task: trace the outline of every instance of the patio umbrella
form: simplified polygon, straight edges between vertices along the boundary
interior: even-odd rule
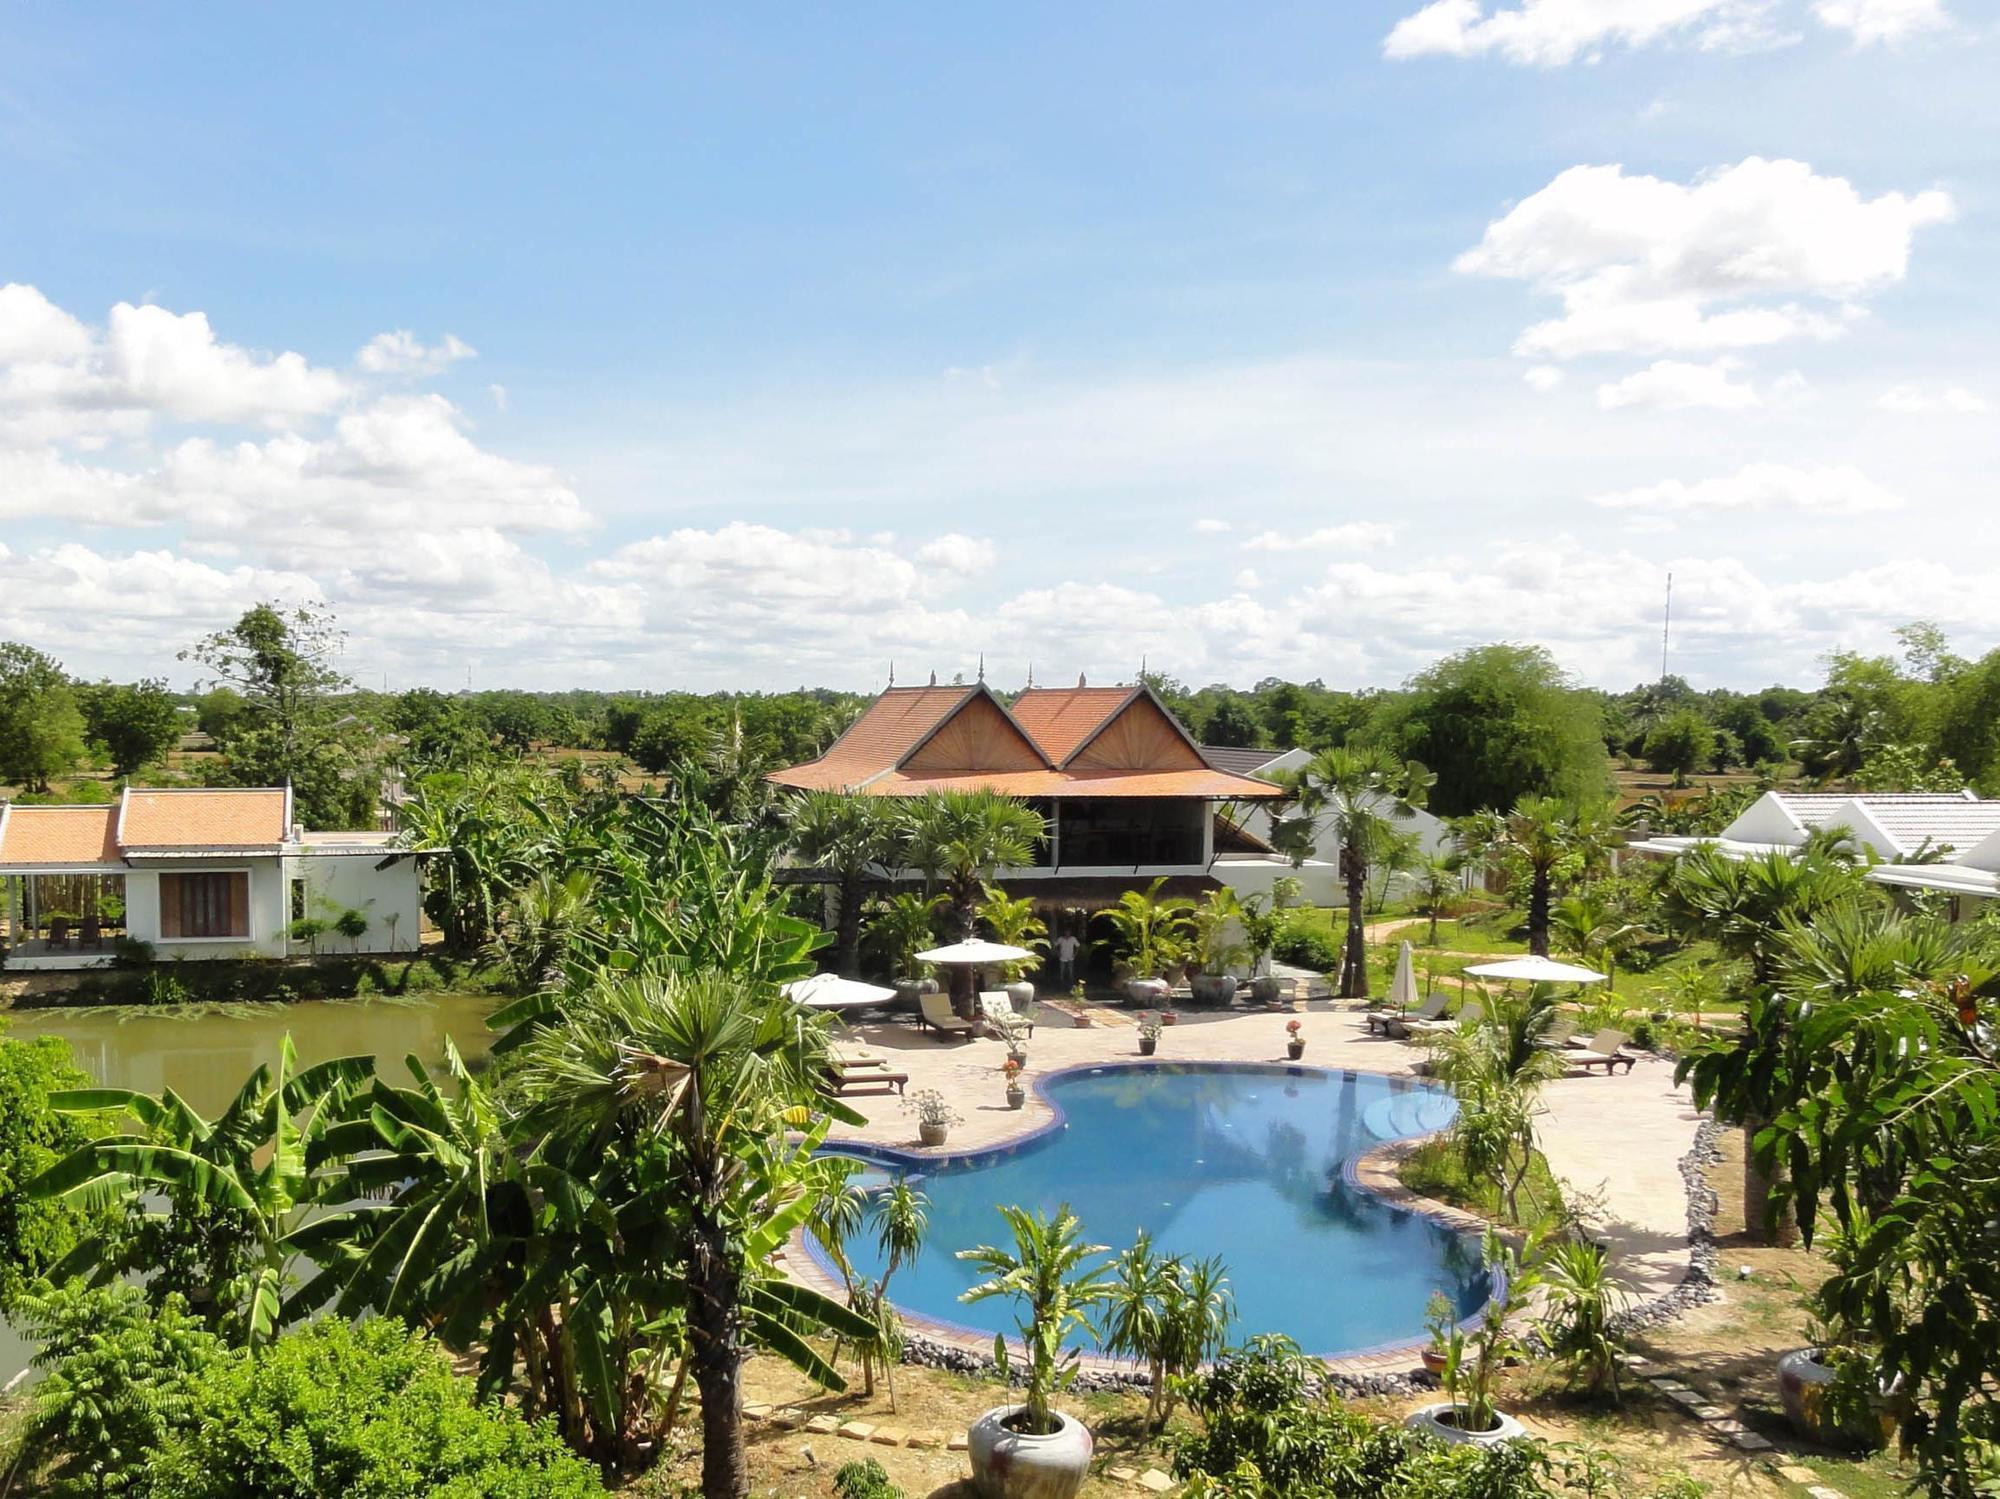
[[[884,1004],[896,998],[897,990],[859,982],[829,973],[821,973],[783,985],[783,992],[790,998],[809,1007],[828,1010],[855,1009]]]
[[[1419,1000],[1413,961],[1412,943],[1406,939],[1401,942],[1397,963],[1388,998],[1401,1011],[1406,1011]]]
[[[970,939],[918,953],[918,960],[944,964],[977,966],[1018,961],[1034,957],[1030,951],[1020,947],[977,939]]]
[[[1468,967],[1465,971],[1469,975],[1506,980],[1521,980],[1529,982],[1552,982],[1585,983],[1605,980],[1606,975],[1591,969],[1559,962],[1542,956],[1528,955]]]

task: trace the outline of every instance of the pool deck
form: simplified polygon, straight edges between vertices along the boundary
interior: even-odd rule
[[[1687,1192],[1678,1164],[1689,1148],[1700,1118],[1685,1091],[1673,1088],[1671,1063],[1644,1054],[1630,1074],[1565,1078],[1547,1086],[1538,1136],[1552,1169],[1570,1188],[1596,1202],[1595,1232],[1611,1247],[1614,1267],[1631,1294],[1644,1300],[1667,1293],[1682,1281],[1689,1267]],[[962,1117],[942,1151],[926,1152],[916,1138],[915,1119],[894,1093],[849,1093],[842,1101],[868,1118],[865,1128],[836,1127],[832,1138],[889,1146],[919,1157],[955,1154],[1005,1143],[1051,1122],[1052,1112],[1032,1090],[1021,1111],[1006,1107],[1001,1067],[1007,1053],[998,1039],[941,1039],[904,1021],[855,1025],[842,1041],[887,1056],[893,1070],[909,1073],[908,1090],[938,1088]],[[1293,1014],[1183,1012],[1179,1023],[1163,1031],[1156,1059],[1171,1062],[1242,1061],[1285,1064],[1285,1023],[1298,1018],[1307,1049],[1300,1065],[1409,1077],[1424,1053],[1406,1043],[1366,1035],[1357,1011],[1317,1000]],[[1065,1015],[1045,1006],[1029,1049],[1029,1075],[1138,1059],[1136,1031],[1125,1016],[1115,1014],[1088,1028],[1074,1028]],[[1364,1184],[1465,1227],[1478,1220],[1405,1195],[1394,1180],[1395,1144],[1364,1156],[1359,1174]],[[1359,1373],[1408,1370],[1414,1361],[1409,1348],[1341,1360],[1337,1367]]]

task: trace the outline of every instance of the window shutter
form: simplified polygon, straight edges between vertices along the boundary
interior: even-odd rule
[[[182,913],[183,892],[181,886],[182,876],[175,874],[161,874],[158,879],[160,916],[160,933],[163,939],[177,939],[183,936]]]

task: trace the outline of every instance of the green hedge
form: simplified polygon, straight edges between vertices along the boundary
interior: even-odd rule
[[[18,1008],[89,1006],[111,1004],[145,1005],[309,1000],[432,993],[500,993],[507,987],[503,969],[461,962],[446,957],[386,958],[365,955],[356,957],[327,956],[309,960],[247,959],[186,960],[78,973],[71,988],[23,996],[15,1001]]]

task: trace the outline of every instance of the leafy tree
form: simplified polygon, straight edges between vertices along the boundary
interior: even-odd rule
[[[1464,860],[1455,853],[1424,856],[1417,865],[1415,875],[1415,891],[1418,911],[1428,918],[1427,944],[1435,948],[1438,942],[1438,922],[1441,917],[1449,917],[1458,907],[1465,894],[1463,882]]]
[[[1261,734],[1262,727],[1252,709],[1234,694],[1217,702],[1201,725],[1201,739],[1207,744],[1225,747],[1248,747],[1256,745]]]
[[[1705,718],[1692,709],[1680,709],[1661,721],[1646,737],[1644,751],[1652,770],[1671,773],[1673,787],[1677,789],[1688,786],[1688,774],[1714,757],[1716,741],[1715,731]]]
[[[901,822],[892,799],[839,792],[815,791],[805,793],[789,805],[791,851],[805,865],[831,876],[836,897],[835,966],[839,974],[858,977],[864,878],[871,868],[893,864],[900,840]]]
[[[1603,962],[1607,978],[1607,990],[1614,989],[1619,956],[1641,938],[1643,931],[1623,907],[1600,890],[1588,890],[1556,900],[1550,911],[1550,933],[1556,945],[1583,963]]]
[[[659,774],[683,762],[697,762],[704,758],[714,743],[720,727],[712,710],[701,699],[686,697],[669,698],[647,712],[630,741],[629,753],[642,768]]]
[[[1710,770],[1717,775],[1725,775],[1731,766],[1746,763],[1742,742],[1733,731],[1726,728],[1716,728],[1713,733],[1713,740],[1709,758]]]
[[[457,698],[426,688],[408,690],[395,699],[388,712],[388,725],[404,740],[406,764],[423,774],[443,769],[462,769],[486,759],[492,752],[487,727]]]
[[[1429,799],[1432,809],[1445,816],[1459,816],[1481,809],[1511,807],[1527,795],[1551,795],[1572,799],[1602,794],[1608,779],[1601,734],[1601,711],[1589,694],[1579,691],[1544,648],[1494,643],[1446,657],[1411,680],[1401,698],[1386,704],[1372,732],[1403,758],[1420,762],[1438,777]]]
[[[0,641],[0,781],[13,781],[36,791],[48,791],[51,778],[64,773],[84,757],[85,724],[73,686],[56,660],[24,644]]]
[[[1286,773],[1279,782],[1297,809],[1296,815],[1281,817],[1273,828],[1274,844],[1298,860],[1327,833],[1336,838],[1347,897],[1347,929],[1339,988],[1342,998],[1366,997],[1368,990],[1365,925],[1365,895],[1371,855],[1382,851],[1394,829],[1393,818],[1423,805],[1435,779],[1420,763],[1399,761],[1381,746],[1325,750],[1295,773]]]
[[[116,1221],[106,1210],[39,1199],[26,1190],[28,1184],[90,1137],[86,1122],[57,1109],[52,1100],[59,1094],[89,1085],[90,1078],[74,1066],[67,1046],[55,1036],[21,1040],[0,1036],[0,1310],[28,1285],[55,1268],[82,1240],[108,1232]]]
[[[217,686],[196,697],[196,722],[198,730],[214,739],[218,744],[227,743],[245,724],[249,711],[243,696],[231,687]]]
[[[178,740],[183,725],[178,705],[162,679],[147,679],[131,685],[104,684],[86,692],[83,705],[89,736],[110,758],[115,777],[127,780],[146,765],[162,760]]]
[[[198,1374],[223,1355],[223,1347],[188,1311],[180,1296],[170,1293],[155,1307],[138,1286],[119,1282],[91,1288],[76,1282],[21,1299],[19,1306],[26,1331],[37,1348],[32,1365],[46,1375],[35,1388],[23,1441],[24,1460],[49,1469],[49,1492],[59,1499],[103,1499],[113,1495],[155,1493],[149,1469],[157,1451],[191,1419],[191,1388]]]
[[[443,1354],[425,1337],[383,1319],[355,1325],[326,1318],[279,1340],[259,1358],[236,1356],[210,1361],[197,1370],[187,1388],[188,1415],[150,1466],[151,1499],[310,1499],[347,1494],[412,1499],[435,1495],[479,1495],[499,1499],[585,1499],[605,1492],[596,1472],[569,1452],[547,1425],[531,1425],[503,1405],[478,1403],[470,1382],[455,1375]]]
[[[1985,794],[2000,794],[2000,650],[1994,650],[1953,677],[1945,691],[1938,731],[1938,748]]]

